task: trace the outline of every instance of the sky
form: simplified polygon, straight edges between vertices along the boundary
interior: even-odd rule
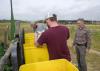
[[[28,20],[30,21],[39,20],[43,19],[42,20],[46,18],[49,12],[50,15],[54,13],[57,15],[58,19],[67,20],[74,20],[79,18],[83,18],[87,20],[96,20],[100,21],[100,0],[12,0],[13,2],[13,6],[14,18],[18,20]],[[0,0],[0,19],[10,19],[10,0]]]

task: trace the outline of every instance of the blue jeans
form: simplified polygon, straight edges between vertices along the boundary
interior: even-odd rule
[[[86,55],[86,46],[80,45],[82,46],[76,45],[76,49],[77,59],[79,71],[87,71],[87,66],[85,57]]]

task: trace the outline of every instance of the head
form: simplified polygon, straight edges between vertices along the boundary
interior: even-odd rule
[[[32,24],[33,29],[36,30],[38,26],[37,27],[37,22],[33,23],[35,24]]]
[[[46,19],[45,22],[47,23],[48,27],[49,27],[55,23],[57,23],[57,18],[55,17],[50,17]]]
[[[84,19],[78,19],[77,22],[77,26],[80,27],[84,27],[85,26]]]

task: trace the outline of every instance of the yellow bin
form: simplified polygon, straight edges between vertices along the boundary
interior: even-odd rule
[[[49,60],[49,56],[47,48],[44,46],[45,47],[40,47],[38,48],[34,46],[35,47],[24,47],[24,52],[25,62],[26,64],[31,63],[38,62],[45,61]]]
[[[25,36],[25,44],[31,43],[34,42],[34,33],[26,33]]]
[[[26,33],[25,36],[25,44],[23,44],[24,48],[24,52],[25,62],[26,64],[31,63],[38,62],[45,61],[49,60],[49,56],[48,51],[46,47],[46,45],[40,46],[41,47],[36,47],[34,44],[34,33]]]
[[[73,64],[68,61],[64,59],[57,59],[59,60],[54,60],[41,62],[34,63],[22,65],[19,70],[20,71],[78,71],[78,70]]]

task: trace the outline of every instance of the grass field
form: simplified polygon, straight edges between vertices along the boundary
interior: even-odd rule
[[[7,27],[9,26],[9,23],[0,23],[0,42],[4,42],[4,32],[7,31]]]
[[[98,51],[99,53],[100,51],[100,25],[85,25],[90,29],[91,33],[92,42],[91,49]],[[100,55],[98,55],[94,53],[88,53],[86,58],[87,58],[88,67],[88,71],[100,71]],[[72,53],[72,54],[75,58],[76,54],[75,56],[75,51],[72,47],[72,43],[74,38],[76,27],[76,25],[66,25],[70,30],[70,40],[69,38],[68,44]],[[0,42],[4,41],[3,40],[3,36],[4,38],[3,34],[4,32],[2,31],[7,30],[7,25],[8,27],[9,23],[0,23]],[[32,32],[32,29],[29,24],[25,23],[21,23],[21,28],[24,28],[25,32]],[[72,59],[74,63],[76,63],[76,59],[74,58]]]

